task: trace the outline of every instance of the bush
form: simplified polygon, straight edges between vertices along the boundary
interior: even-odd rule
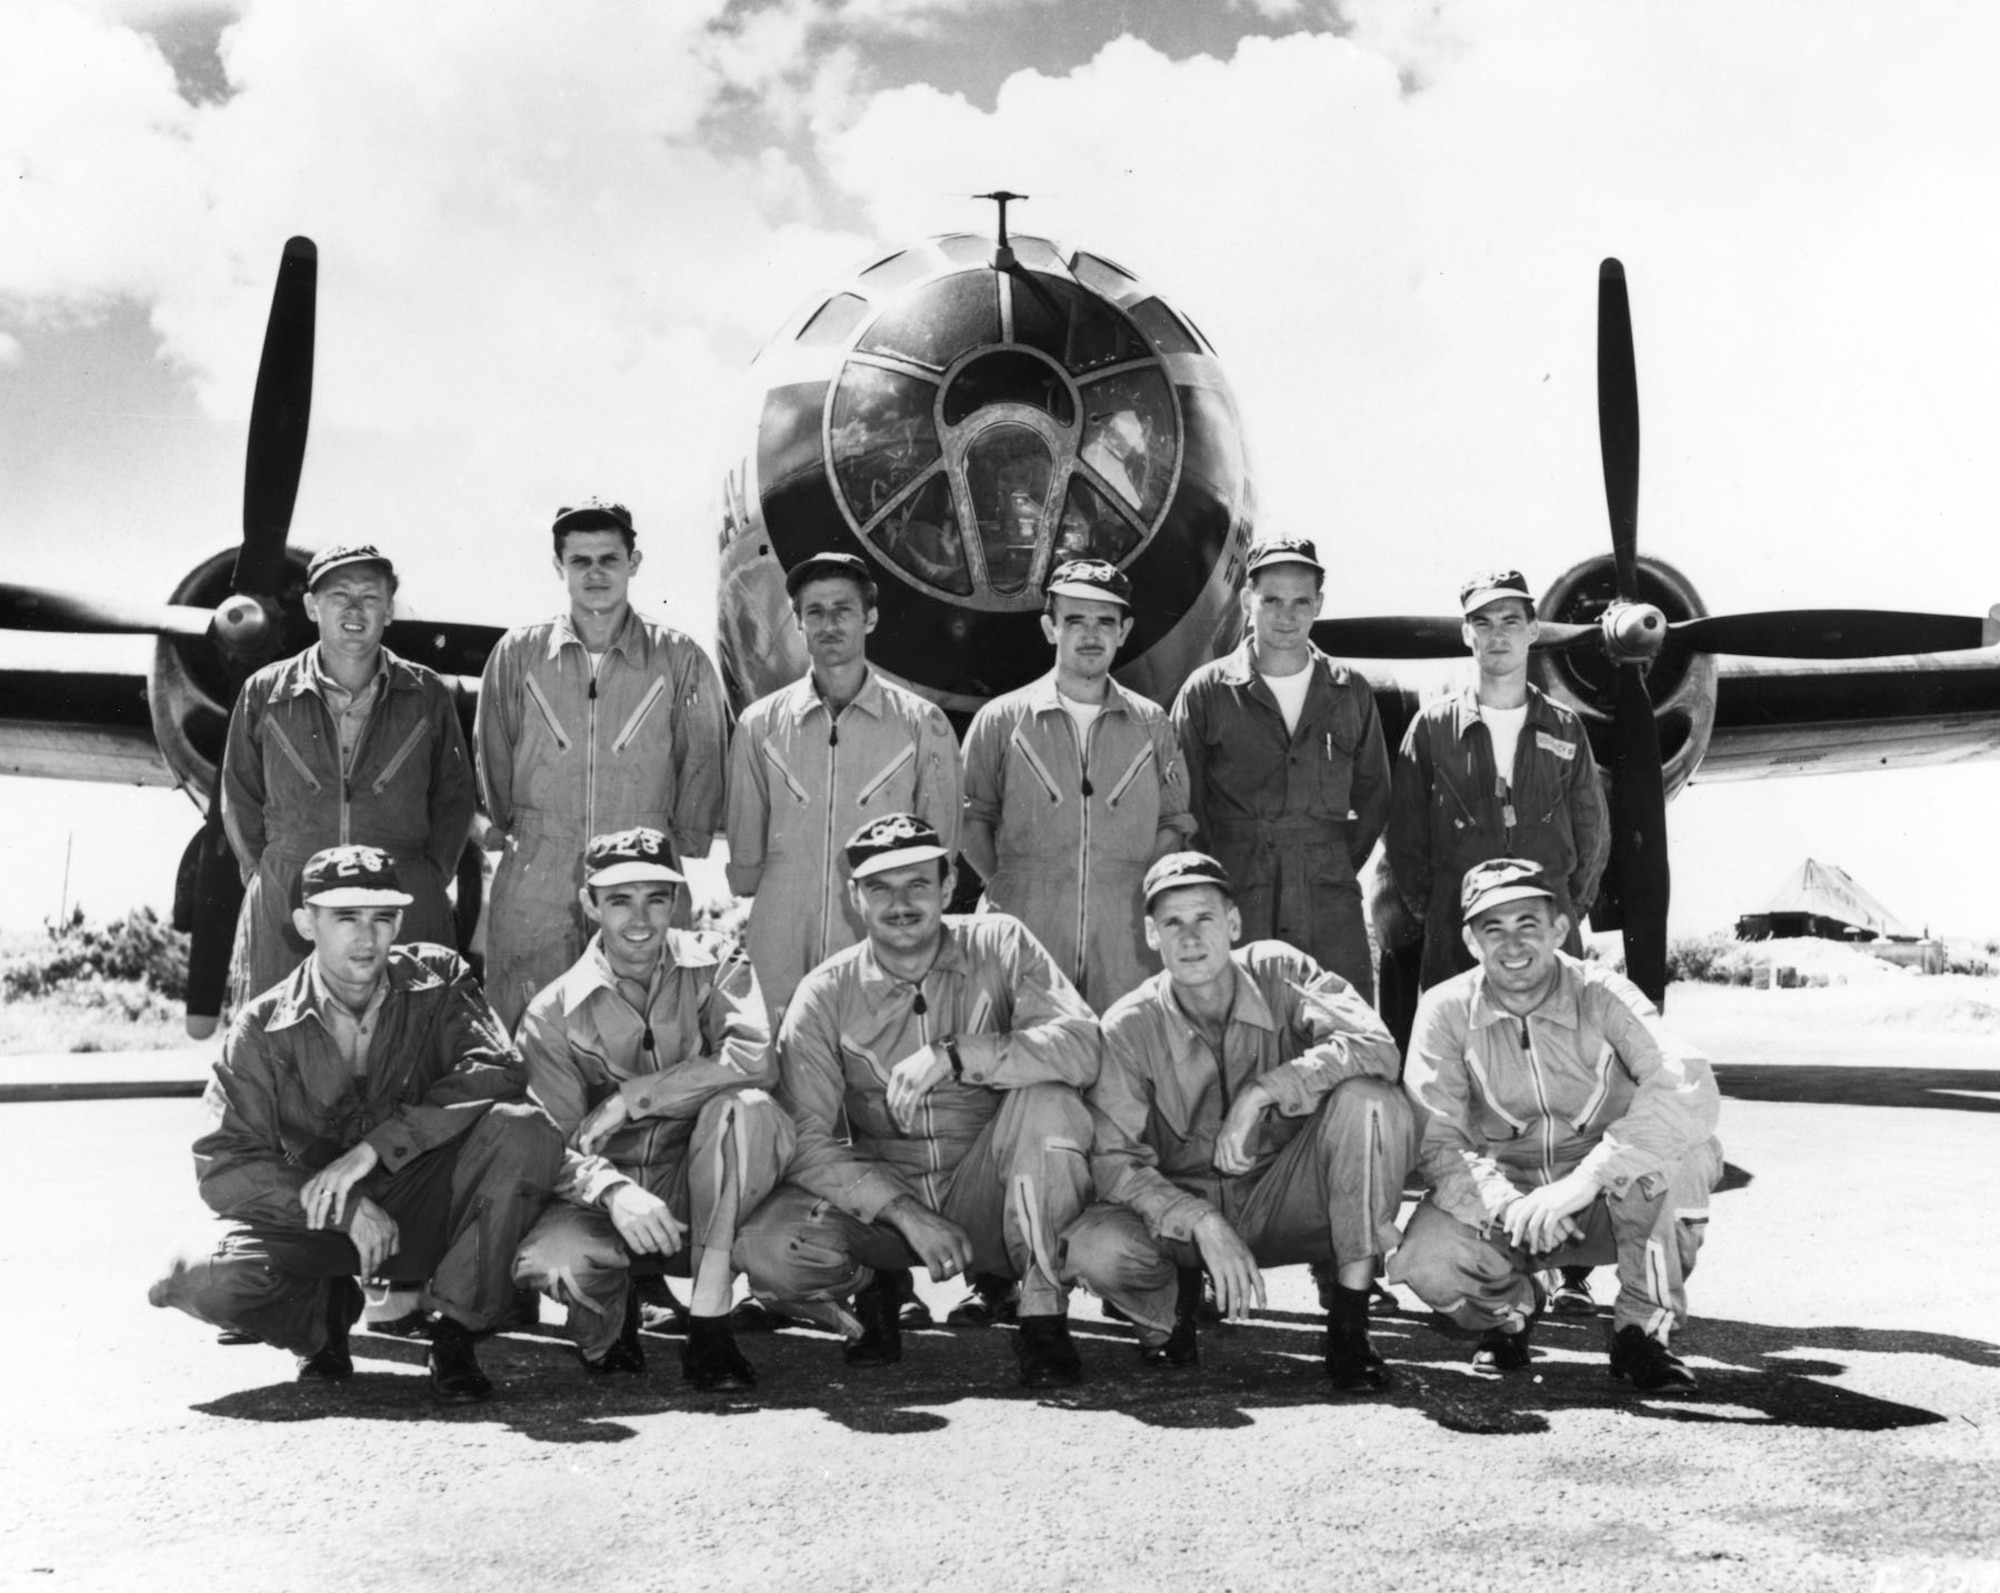
[[[11,958],[0,969],[0,987],[11,1000],[42,995],[62,986],[98,981],[119,981],[140,985],[170,1000],[186,999],[189,937],[162,922],[150,908],[139,908],[107,926],[88,924],[80,907],[64,923],[47,925],[47,942]]]
[[[1747,950],[1729,934],[1718,932],[1699,937],[1685,937],[1670,941],[1667,956],[1667,977],[1670,982],[1697,982],[1748,986],[1752,981],[1753,960]]]

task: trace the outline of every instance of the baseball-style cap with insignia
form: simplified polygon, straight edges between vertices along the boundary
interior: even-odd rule
[[[346,845],[323,849],[309,857],[301,874],[300,899],[310,907],[408,906],[414,897],[403,889],[393,860],[381,849],[359,845]]]
[[[650,881],[682,883],[685,877],[669,865],[672,854],[667,835],[651,827],[637,827],[593,837],[585,848],[584,881],[588,887],[606,887]]]
[[[1131,605],[1131,582],[1125,574],[1109,562],[1092,559],[1067,561],[1057,566],[1049,577],[1045,590],[1047,597],[1066,596],[1083,600],[1108,602],[1129,609]]]
[[[1149,910],[1156,897],[1169,891],[1192,886],[1214,886],[1233,899],[1233,885],[1225,868],[1211,855],[1196,851],[1182,851],[1168,854],[1152,864],[1146,872],[1142,887],[1145,906]]]
[[[1462,583],[1459,594],[1462,612],[1469,615],[1489,603],[1506,598],[1518,598],[1527,602],[1532,613],[1535,602],[1524,575],[1516,570],[1485,571]]]
[[[1301,536],[1277,536],[1254,543],[1249,552],[1246,574],[1253,575],[1263,569],[1283,564],[1295,564],[1310,568],[1324,575],[1326,569],[1319,559],[1315,541]]]
[[[1540,864],[1524,859],[1502,858],[1481,863],[1466,872],[1461,888],[1462,919],[1468,924],[1480,913],[1515,901],[1539,897],[1554,900],[1557,893],[1549,886],[1547,873]]]
[[[862,879],[875,874],[949,856],[936,828],[912,813],[893,813],[865,824],[850,837],[844,848],[853,878]]]
[[[316,554],[307,566],[306,589],[311,592],[324,577],[334,570],[345,566],[364,563],[379,566],[391,581],[396,580],[392,561],[374,545],[366,543],[337,544]]]
[[[831,578],[847,579],[858,583],[865,593],[873,590],[875,584],[867,563],[857,555],[835,552],[818,552],[809,556],[787,572],[785,583],[788,597],[796,597],[800,589],[809,581]]]
[[[592,497],[576,505],[559,507],[550,530],[558,537],[573,531],[613,531],[636,535],[631,510],[621,502]]]

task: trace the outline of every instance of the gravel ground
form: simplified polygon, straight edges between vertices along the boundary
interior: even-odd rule
[[[1080,1297],[1071,1312],[1090,1378],[1061,1398],[1017,1391],[1003,1329],[914,1334],[901,1367],[850,1373],[830,1338],[798,1330],[744,1341],[763,1378],[755,1400],[699,1398],[679,1382],[676,1340],[652,1337],[646,1378],[586,1385],[553,1327],[507,1335],[482,1352],[505,1397],[475,1410],[434,1413],[423,1398],[419,1346],[357,1335],[358,1378],[339,1391],[292,1385],[289,1359],[262,1347],[224,1348],[190,1319],[148,1309],[143,1290],[177,1225],[197,1219],[186,1153],[196,1103],[167,1100],[0,1106],[0,1201],[17,1219],[0,1233],[0,1258],[23,1287],[5,1321],[8,1438],[0,1463],[0,1587],[45,1589],[760,1588],[1433,1588],[2000,1589],[2000,1275],[1989,1215],[2000,1206],[2000,1043],[1857,1025],[1848,1006],[1808,1044],[1803,1017],[1785,1026],[1806,1066],[1770,1060],[1769,1011],[1695,998],[1674,1011],[1723,1064],[1729,1174],[1692,1292],[1698,1320],[1683,1344],[1703,1381],[1693,1402],[1642,1401],[1605,1377],[1600,1323],[1549,1325],[1533,1372],[1494,1387],[1467,1375],[1468,1343],[1437,1331],[1412,1302],[1377,1326],[1401,1383],[1388,1398],[1344,1402],[1325,1391],[1305,1270],[1272,1273],[1272,1309],[1245,1328],[1206,1331],[1197,1372],[1141,1374],[1128,1337]],[[1884,1065],[1875,1038],[1895,1034],[1899,1060]],[[940,1315],[957,1291],[925,1288]]]

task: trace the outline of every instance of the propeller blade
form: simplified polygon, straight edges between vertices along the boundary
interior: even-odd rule
[[[1988,618],[1897,611],[1824,609],[1762,612],[1703,617],[1679,622],[1670,627],[1677,641],[1704,652],[1780,658],[1853,659],[1976,649],[1993,644],[2000,629]]]
[[[1324,651],[1338,656],[1387,659],[1395,658],[1412,659],[1462,657],[1468,652],[1462,636],[1462,618],[1453,616],[1374,616],[1319,620],[1312,627],[1312,641]]]
[[[1627,602],[1637,601],[1637,527],[1640,449],[1639,409],[1629,300],[1622,262],[1609,257],[1601,263],[1597,339],[1599,428],[1605,490],[1610,520],[1618,597]]]
[[[12,583],[0,583],[0,629],[101,634],[143,634],[199,637],[208,635],[215,615],[211,610],[194,606],[127,601]]]
[[[1657,1005],[1664,1006],[1670,874],[1666,827],[1666,798],[1658,728],[1642,667],[1620,666],[1612,722],[1613,744],[1610,777],[1611,866],[1616,875],[1628,977]]]
[[[238,915],[245,890],[234,855],[221,822],[219,795],[211,798],[209,816],[195,838],[195,872],[184,1022],[188,1033],[195,1039],[207,1039],[214,1031],[225,997]]]
[[[306,446],[311,403],[316,305],[317,252],[310,239],[295,236],[285,244],[269,316],[252,407],[246,456],[242,543],[232,578],[232,592],[272,596],[279,586]]]

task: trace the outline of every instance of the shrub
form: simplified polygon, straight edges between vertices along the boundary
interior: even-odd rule
[[[150,908],[139,908],[107,926],[87,923],[79,906],[65,922],[47,925],[47,942],[9,959],[0,969],[0,987],[10,999],[42,995],[59,986],[95,981],[121,981],[139,984],[171,1000],[185,1000],[189,937],[162,922]]]
[[[1682,981],[1737,985],[1751,984],[1753,959],[1744,947],[1727,933],[1716,932],[1704,936],[1684,937],[1670,941],[1667,956],[1667,975],[1669,982]]]

